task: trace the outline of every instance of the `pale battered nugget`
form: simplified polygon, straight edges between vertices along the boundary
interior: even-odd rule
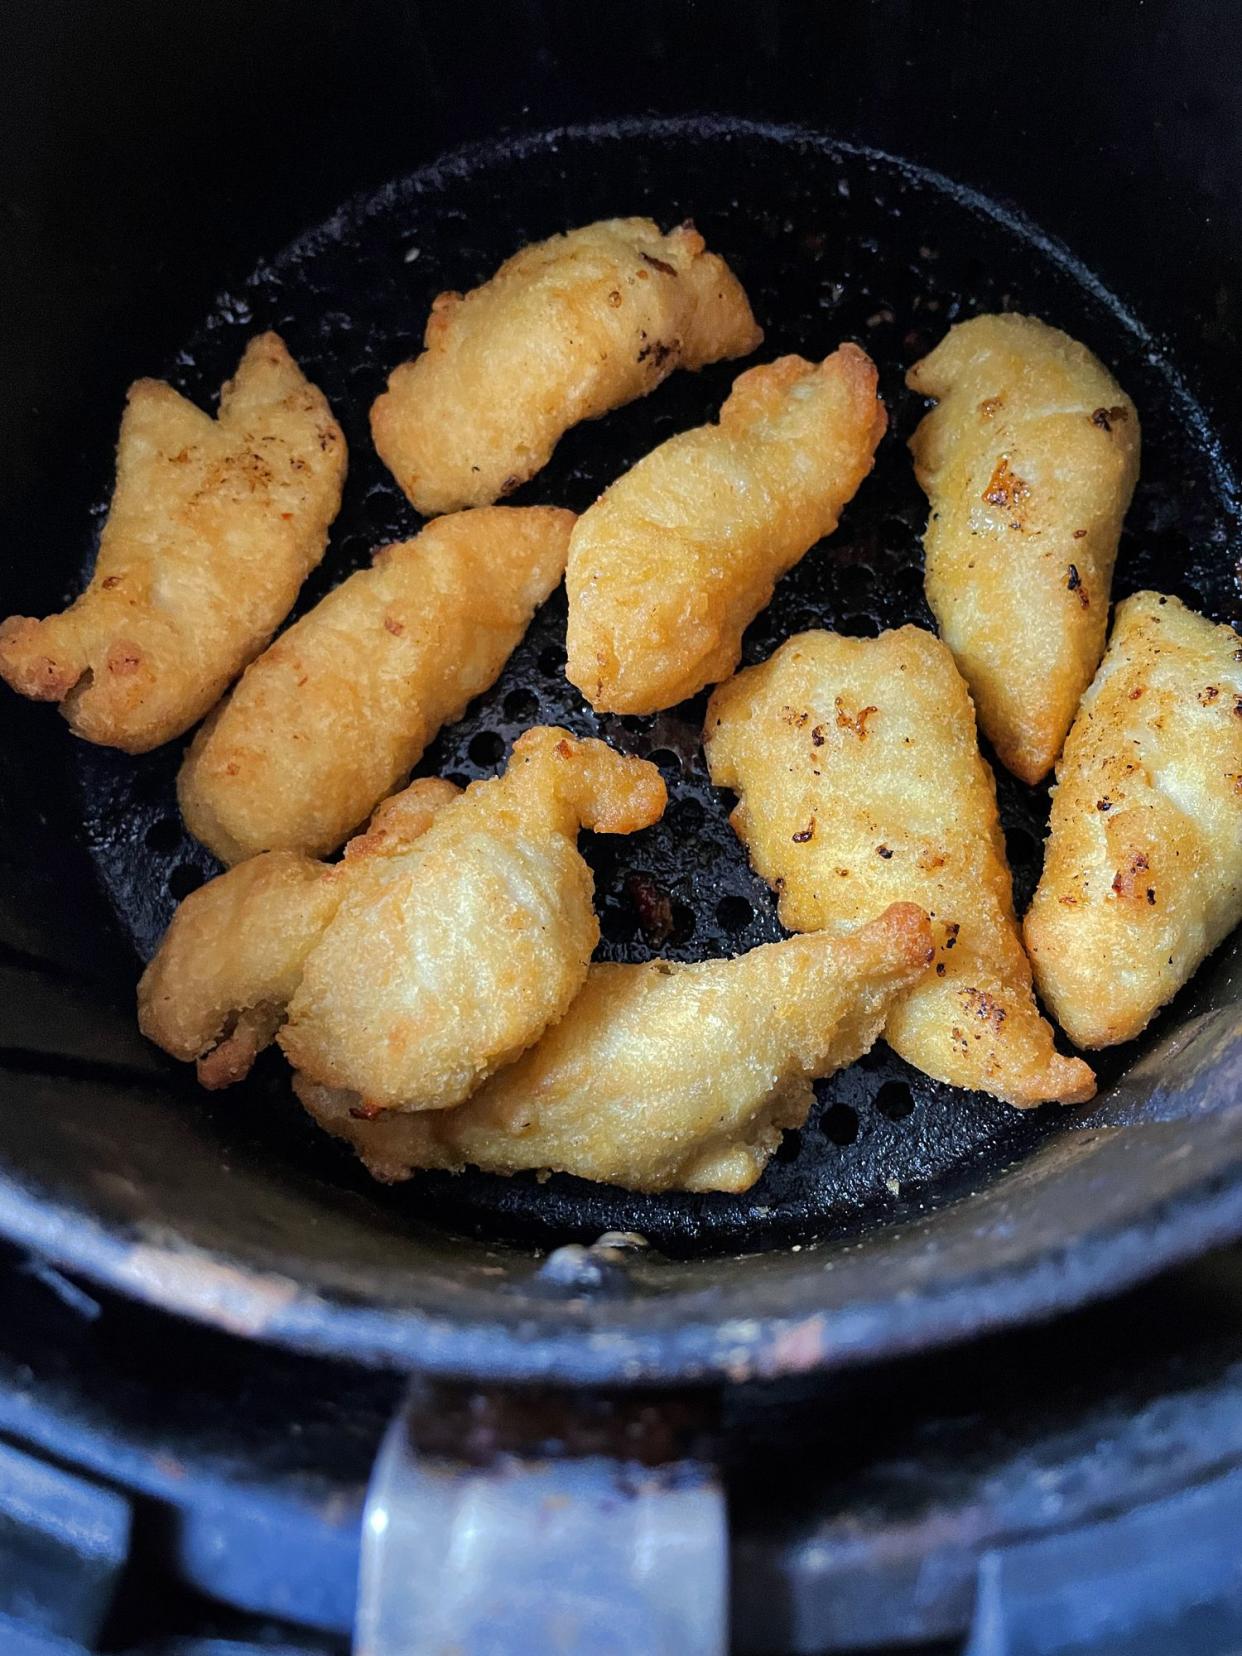
[[[1229,626],[1213,624],[1172,598],[1145,591],[1119,605],[1110,646],[1070,733],[1058,769],[1043,874],[1024,925],[1039,990],[1071,1038],[1083,1047],[1101,1047],[1134,1038],[1242,918],[1242,637]]]
[[[298,984],[305,959],[333,917],[347,888],[358,879],[367,858],[392,855],[406,847],[428,826],[435,812],[459,792],[450,782],[424,778],[380,806],[367,831],[348,845],[343,862],[331,867],[295,852],[279,851],[256,856],[199,888],[181,903],[138,987],[139,1026],[146,1037],[182,1061],[196,1061],[200,1083],[212,1089],[241,1080],[274,1037]]]
[[[494,502],[542,469],[563,433],[582,420],[595,418],[654,389],[677,367],[695,368],[753,351],[763,339],[744,293],[723,259],[706,251],[703,239],[689,224],[664,235],[649,218],[605,220],[527,247],[508,260],[489,281],[467,294],[443,293],[434,301],[421,356],[396,368],[370,416],[375,447],[417,510],[428,515]]]
[[[224,386],[215,420],[161,381],[139,380],[129,392],[117,449],[116,483],[90,584],[68,610],[41,621],[13,616],[0,627],[0,676],[26,697],[60,702],[73,732],[89,741],[135,753],[149,750],[183,733],[213,707],[233,679],[264,646],[290,609],[307,574],[320,562],[340,500],[346,465],[345,441],[323,395],[305,379],[278,336],[269,332],[250,341],[233,380]]]
[[[553,727],[537,727],[518,739],[505,775],[475,784],[438,814],[425,835],[401,856],[369,860],[364,885],[352,887],[307,962],[279,1039],[292,1065],[313,1081],[357,1092],[366,1108],[440,1109],[459,1103],[493,1071],[514,1060],[565,1012],[583,983],[598,936],[591,872],[577,849],[578,829],[624,834],[648,826],[662,815],[666,790],[655,766]]]
[[[177,794],[189,830],[227,863],[273,848],[325,854],[339,845],[380,799],[403,781],[442,725],[460,717],[470,700],[492,684],[563,571],[573,513],[549,508],[500,508],[457,514],[432,523],[416,539],[381,550],[372,566],[351,576],[271,645],[198,734],[181,769]]]
[[[771,597],[775,583],[816,541],[835,530],[840,513],[869,471],[886,423],[874,365],[861,349],[846,343],[818,366],[792,355],[739,376],[717,424],[682,433],[656,449],[625,474],[579,519],[571,539],[567,579],[569,602],[567,675],[597,709],[640,715],[669,707],[730,674],[740,657],[742,633]]]
[[[743,672],[716,692],[709,706],[705,736],[712,779],[741,795],[731,820],[758,871],[780,892],[780,918],[791,930],[848,929],[893,901],[913,901],[930,913],[938,948],[934,967],[891,1010],[883,1033],[893,1049],[926,1073],[953,1086],[980,1089],[1021,1108],[1045,1101],[1080,1102],[1092,1096],[1095,1079],[1085,1062],[1056,1053],[1052,1029],[1038,1012],[1016,921],[992,775],[979,754],[970,697],[945,645],[919,627],[907,626],[869,641],[818,631],[794,636],[766,662]]]
[[[658,960],[639,965],[596,964],[567,1014],[540,1042],[456,1109],[418,1115],[391,1113],[370,1121],[355,1115],[356,1097],[298,1082],[299,1097],[322,1126],[351,1142],[376,1177],[399,1180],[422,1166],[458,1170],[467,1164],[504,1175],[526,1169],[562,1171],[636,1190],[745,1191],[757,1180],[780,1141],[782,1128],[802,1126],[812,1101],[812,1082],[856,1060],[874,1043],[893,998],[924,972],[934,953],[927,917],[913,905],[897,905],[846,937],[819,933],[764,946],[738,959],[681,964]]]
[[[1010,314],[981,316],[959,325],[906,376],[910,388],[939,402],[920,424],[911,442],[918,477],[932,508],[925,536],[927,600],[975,700],[980,725],[1005,765],[1026,782],[1035,784],[1051,769],[1104,648],[1112,576],[1122,524],[1139,473],[1140,429],[1133,403],[1089,350],[1063,333],[1033,318]]]

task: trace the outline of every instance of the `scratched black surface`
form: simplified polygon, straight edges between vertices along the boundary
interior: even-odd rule
[[[411,535],[420,523],[370,448],[366,414],[392,366],[417,349],[428,306],[438,290],[474,286],[521,244],[599,216],[647,212],[667,225],[690,216],[742,277],[767,336],[758,361],[792,350],[819,358],[845,338],[860,341],[876,358],[891,422],[874,471],[832,538],[807,555],[746,635],[745,661],[762,659],[794,630],[818,625],[866,635],[909,621],[931,625],[922,595],[920,534],[926,509],[903,446],[922,409],[903,387],[903,372],[954,320],[992,309],[1030,310],[1082,337],[1114,369],[1139,406],[1144,428],[1144,471],[1120,550],[1117,594],[1153,584],[1222,619],[1240,617],[1235,487],[1205,419],[1155,341],[1064,252],[1000,209],[890,159],[788,131],[684,121],[602,127],[489,146],[427,169],[343,210],[258,267],[247,282],[216,301],[173,362],[134,364],[134,373],[160,372],[208,407],[252,332],[275,326],[329,398],[346,431],[352,456],[344,501],[323,565],[304,588],[298,614],[386,542]],[[883,1048],[820,1086],[818,1106],[747,1197],[641,1197],[573,1180],[426,1175],[381,1197],[395,1210],[462,1230],[548,1242],[614,1228],[637,1229],[668,1250],[749,1247],[878,1222],[916,1193],[946,1189],[1010,1163],[1056,1123],[1055,1109],[1021,1115],[989,1099],[929,1082]],[[656,952],[687,960],[738,952],[781,936],[772,901],[727,825],[728,800],[710,787],[699,743],[703,698],[652,718],[596,717],[563,677],[564,592],[543,609],[497,684],[433,744],[420,769],[464,781],[495,773],[517,734],[535,722],[557,722],[656,760],[670,784],[670,806],[661,825],[630,839],[583,838],[595,873],[604,958],[639,961]],[[85,831],[100,880],[138,956],[149,956],[177,901],[217,867],[180,827],[173,790],[180,743],[138,760],[76,744],[75,764]],[[512,500],[585,507],[611,479],[665,437],[714,416],[738,365],[676,375],[649,398],[566,435],[549,466]],[[221,1130],[356,1187],[365,1179],[342,1149],[316,1136],[291,1100],[279,1060],[269,1055],[242,1094],[213,1105],[189,1095],[183,1107],[218,1110]],[[1001,771],[997,780],[1020,910],[1034,887],[1046,814],[1046,791],[1026,789]],[[1104,1058],[1103,1081],[1126,1066],[1126,1050]]]

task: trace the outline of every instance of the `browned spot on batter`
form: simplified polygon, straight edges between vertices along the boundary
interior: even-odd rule
[[[1133,899],[1137,894],[1138,876],[1148,871],[1149,863],[1145,853],[1137,851],[1131,854],[1125,866],[1117,871],[1112,882],[1111,889],[1121,899]]]
[[[1007,456],[1001,456],[981,497],[987,504],[1015,511],[1030,495],[1030,486],[1011,470]],[[1021,522],[1015,522],[1013,526],[1019,527]]]
[[[1090,417],[1092,424],[1107,432],[1111,432],[1113,424],[1128,419],[1128,411],[1125,407],[1118,405],[1108,408],[1100,407],[1094,410]]]
[[[1003,396],[994,396],[983,399],[978,406],[978,410],[981,416],[986,419],[992,418],[1003,405]]]
[[[384,620],[384,626],[386,631],[395,636],[401,635],[404,631],[404,625],[394,617],[390,616],[386,616]]]
[[[841,728],[853,731],[860,741],[865,740],[867,735],[866,726],[868,718],[878,710],[876,706],[869,705],[859,710],[851,716],[845,709],[843,698],[835,697],[836,725]]]
[[[965,1009],[973,1016],[989,1024],[994,1030],[998,1030],[1007,1017],[1003,1005],[987,992],[972,986],[964,990],[962,998]]]
[[[119,642],[110,647],[107,658],[107,667],[110,672],[118,676],[129,676],[140,668],[142,658],[141,653],[137,646],[131,643]]]
[[[640,256],[646,264],[666,274],[674,276],[677,274],[675,267],[667,262],[640,250]]]

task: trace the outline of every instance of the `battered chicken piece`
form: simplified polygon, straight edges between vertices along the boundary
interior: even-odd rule
[[[442,293],[433,304],[421,356],[398,367],[371,412],[374,445],[419,513],[429,515],[495,502],[545,466],[562,434],[581,420],[595,418],[653,390],[677,367],[695,368],[753,351],[763,339],[742,288],[722,258],[706,252],[703,238],[688,223],[664,236],[650,219],[632,218],[596,223],[524,248],[506,262],[487,283],[467,294]]]
[[[493,1071],[514,1060],[562,1016],[581,987],[599,935],[590,870],[576,848],[579,828],[627,834],[659,820],[667,796],[656,766],[553,727],[536,727],[517,741],[505,775],[475,784],[439,814],[425,835],[403,856],[369,860],[365,883],[350,888],[327,931],[308,958],[279,1040],[293,1066],[313,1081],[359,1093],[363,1109],[440,1109],[459,1103]]]
[[[372,567],[352,575],[271,645],[198,734],[181,770],[177,789],[189,830],[227,863],[274,848],[324,854],[338,846],[379,800],[405,779],[441,726],[460,717],[470,700],[492,684],[563,571],[573,513],[549,508],[500,508],[460,513],[429,525],[416,539],[381,550]]]
[[[409,846],[458,790],[445,780],[423,778],[379,807],[366,833],[350,841],[344,861],[332,868],[298,853],[279,851],[256,856],[197,889],[181,903],[138,988],[139,1026],[146,1037],[182,1061],[196,1061],[200,1083],[212,1089],[230,1085],[246,1076],[259,1052],[273,1040],[299,982],[305,960],[334,915],[347,888],[359,880],[369,858],[393,855]]]
[[[1071,1038],[1082,1047],[1101,1047],[1134,1038],[1242,918],[1242,637],[1230,627],[1209,622],[1172,598],[1145,591],[1119,605],[1108,653],[1086,695],[1058,766],[1043,874],[1024,925],[1039,990]]]
[[[906,376],[910,388],[939,402],[918,426],[910,445],[931,510],[925,538],[927,599],[976,703],[980,724],[1004,764],[1027,783],[1037,783],[1051,768],[1104,649],[1111,583],[1121,527],[1139,473],[1140,431],[1135,406],[1087,348],[1034,318],[1008,314],[981,316],[959,325]]]
[[[715,424],[670,439],[625,474],[579,519],[571,539],[567,577],[569,604],[567,675],[597,709],[640,715],[663,709],[726,677],[738,663],[743,630],[770,599],[776,582],[816,541],[835,530],[840,513],[869,471],[886,423],[874,365],[861,349],[846,343],[818,366],[792,355],[740,375]]]
[[[934,951],[925,913],[902,903],[853,933],[839,938],[822,932],[761,947],[738,959],[681,964],[658,960],[639,965],[596,964],[567,1014],[539,1043],[455,1110],[360,1120],[352,1096],[299,1082],[299,1097],[323,1127],[352,1143],[371,1171],[382,1180],[401,1179],[420,1166],[457,1169],[469,1164],[506,1175],[524,1169],[563,1171],[636,1190],[745,1191],[758,1179],[786,1128],[802,1126],[812,1101],[812,1082],[854,1061],[874,1044],[894,997],[925,972]]]
[[[26,697],[59,702],[73,731],[87,740],[137,754],[179,736],[208,712],[239,672],[263,647],[288,612],[306,575],[319,563],[339,504],[346,467],[345,441],[323,395],[305,379],[278,336],[269,332],[250,341],[234,379],[224,386],[215,420],[161,381],[139,380],[130,391],[118,442],[115,488],[90,584],[67,610],[41,621],[13,616],[0,626],[0,676]]]
[[[895,1051],[938,1081],[986,1091],[1021,1108],[1045,1101],[1080,1102],[1092,1096],[1095,1080],[1086,1063],[1055,1052],[1052,1030],[1035,1008],[1030,967],[1019,940],[992,775],[979,754],[969,694],[945,645],[920,628],[908,626],[868,641],[819,631],[796,635],[766,662],[740,674],[714,694],[706,718],[707,757],[714,782],[741,795],[731,820],[759,872],[780,892],[780,917],[789,929],[842,931],[894,901],[914,901],[930,913],[937,944],[935,968],[897,1002],[887,1019],[884,1034]]]

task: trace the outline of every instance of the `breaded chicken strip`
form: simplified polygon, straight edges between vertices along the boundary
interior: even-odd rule
[[[759,1178],[786,1127],[801,1127],[812,1101],[812,1082],[854,1061],[874,1044],[894,997],[924,973],[934,953],[927,917],[913,905],[894,905],[873,922],[839,938],[822,932],[761,947],[740,958],[684,965],[658,960],[639,965],[595,964],[569,1012],[539,1043],[454,1110],[359,1118],[356,1097],[299,1080],[297,1090],[308,1111],[328,1130],[350,1142],[376,1177],[402,1179],[418,1167],[459,1169],[468,1164],[505,1175],[526,1169],[562,1171],[636,1190],[745,1191]]]
[[[445,809],[406,854],[369,861],[363,882],[350,887],[334,919],[308,958],[279,1040],[292,1065],[313,1081],[359,1093],[365,1109],[440,1109],[459,1103],[493,1071],[512,1061],[563,1015],[583,983],[598,936],[591,872],[576,848],[580,826],[607,833],[630,833],[659,820],[666,792],[656,766],[553,727],[537,727],[518,739],[505,775],[475,784]]]
[[[346,467],[345,441],[323,395],[305,379],[278,336],[269,332],[250,341],[234,379],[224,386],[215,420],[160,381],[140,380],[131,388],[118,441],[115,489],[89,586],[70,608],[43,621],[11,616],[0,628],[0,676],[26,697],[59,702],[75,734],[98,744],[141,753],[180,735],[210,710],[233,679],[263,647],[289,611],[306,576],[320,561],[339,504]]]
[[[911,389],[938,400],[910,441],[919,480],[932,506],[925,538],[927,599],[976,703],[981,727],[1008,768],[1028,783],[1039,782],[1052,766],[1104,648],[1111,582],[1121,528],[1139,472],[1140,430],[1135,406],[1087,348],[1034,318],[1007,314],[981,316],[959,325],[906,376]]]
[[[579,519],[571,539],[567,580],[569,603],[567,675],[596,709],[641,715],[671,706],[730,674],[739,659],[743,630],[770,600],[775,583],[815,542],[835,529],[841,512],[869,471],[886,422],[874,365],[861,349],[847,343],[817,366],[794,355],[745,372],[736,382],[716,424],[669,439],[625,474]]]
[[[434,301],[421,356],[396,368],[370,416],[377,450],[419,513],[430,515],[493,502],[539,472],[566,430],[652,391],[677,367],[695,368],[753,351],[762,340],[744,292],[724,260],[706,251],[703,238],[688,224],[664,236],[649,218],[605,220],[527,247],[508,260],[489,281],[466,295],[444,292]]]
[[[225,1087],[245,1077],[259,1052],[273,1040],[300,979],[304,962],[369,859],[394,855],[409,846],[458,790],[445,780],[421,779],[380,806],[367,831],[350,842],[343,862],[331,867],[295,852],[279,851],[256,856],[204,885],[183,901],[138,987],[139,1025],[144,1035],[176,1058],[197,1062],[199,1081],[208,1088]]]
[[[195,739],[178,778],[179,802],[189,830],[227,863],[273,848],[325,854],[339,845],[384,795],[403,782],[441,726],[460,717],[469,701],[493,684],[532,617],[562,575],[573,513],[549,508],[501,508],[457,514],[429,525],[416,539],[381,550],[371,567],[352,575],[274,642],[254,663]]]
[[[1145,591],[1119,605],[1109,648],[1070,733],[1058,769],[1043,874],[1025,922],[1025,935],[1040,992],[1072,1039],[1084,1047],[1101,1047],[1134,1038],[1242,918],[1242,637],[1228,625],[1215,625],[1172,598]]]
[[[1035,1007],[1030,967],[1019,939],[992,775],[979,754],[970,697],[946,647],[928,632],[910,625],[868,641],[817,631],[794,636],[765,663],[741,673],[712,696],[705,729],[712,781],[741,795],[731,820],[758,871],[780,892],[780,919],[793,931],[825,928],[838,933],[894,901],[916,902],[930,913],[938,946],[935,966],[889,1013],[884,1036],[898,1053],[938,1081],[986,1091],[1020,1108],[1051,1100],[1076,1103],[1092,1096],[1095,1080],[1086,1063],[1057,1054],[1051,1029]]]

